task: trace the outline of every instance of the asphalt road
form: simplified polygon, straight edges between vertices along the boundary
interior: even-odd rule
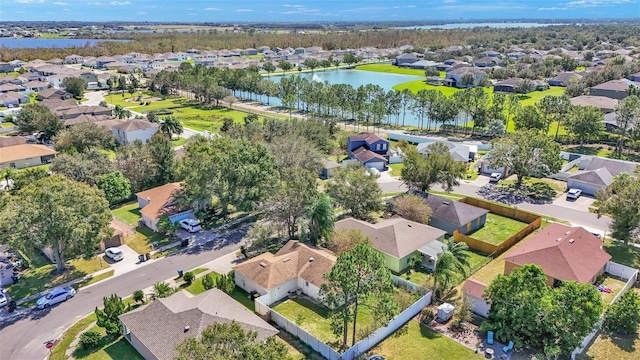
[[[157,282],[166,280],[176,276],[176,269],[188,270],[240,249],[244,235],[243,231],[234,231],[227,236],[215,240],[201,247],[195,247],[189,248],[182,252],[144,266],[138,269],[87,288],[80,290],[74,298],[46,310],[35,310],[21,318],[12,318],[9,323],[0,323],[0,359],[23,360],[37,360],[42,359],[46,356],[48,351],[45,347],[44,342],[58,337],[71,325],[93,311],[97,305],[101,305],[103,297],[115,293],[122,297],[130,296],[134,291],[146,288]]]

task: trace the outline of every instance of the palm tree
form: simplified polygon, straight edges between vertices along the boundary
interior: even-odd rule
[[[174,133],[179,135],[183,133],[183,126],[175,117],[171,116],[166,116],[163,120],[160,125],[160,131],[164,133],[171,139]]]
[[[154,293],[155,297],[160,298],[164,298],[169,296],[173,294],[174,290],[170,285],[164,282],[159,282],[155,284],[154,285]]]
[[[438,283],[440,283],[443,290],[451,286],[457,279],[458,275],[467,276],[467,271],[470,265],[468,259],[469,255],[466,251],[469,249],[468,245],[463,242],[454,243],[451,239],[445,251],[439,255],[435,265],[435,269],[432,274],[433,280],[433,285],[434,295],[438,290]]]
[[[114,111],[114,115],[119,119],[123,119],[127,118],[131,116],[131,112],[125,108],[120,105],[116,105]]]
[[[309,238],[314,244],[318,244],[321,239],[327,239],[333,231],[335,219],[331,198],[326,195],[321,195],[307,210],[307,214],[309,221]]]
[[[2,170],[2,176],[5,180],[5,190],[8,190],[10,186],[9,181],[11,179],[13,179],[16,173],[14,169],[10,167],[7,167]]]

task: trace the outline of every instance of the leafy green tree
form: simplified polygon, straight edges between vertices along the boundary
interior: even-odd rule
[[[468,245],[463,242],[454,243],[452,240],[447,245],[446,249],[438,256],[432,276],[433,280],[433,288],[435,294],[442,294],[453,286],[462,278],[466,278],[470,265],[468,260],[469,256],[468,249]]]
[[[41,167],[36,167],[32,168],[28,168],[14,173],[16,175],[9,176],[13,178],[14,182],[10,189],[14,192],[19,190],[24,187],[41,179],[45,178],[49,176],[48,169]],[[7,181],[7,176],[5,172],[5,181]],[[6,168],[3,170],[12,169],[10,168]]]
[[[202,282],[202,284],[205,290],[209,290],[215,287],[216,282],[215,284],[214,278],[210,275],[212,274],[207,274],[203,277]]]
[[[195,278],[195,274],[192,272],[191,271],[184,273],[183,278],[183,279],[187,285],[191,285]]]
[[[158,165],[155,161],[150,150],[150,147],[140,141],[136,141],[132,144],[118,147],[116,151],[116,158],[114,162],[116,169],[122,173],[130,182],[132,194],[149,188],[153,186],[159,170]]]
[[[105,149],[112,148],[116,142],[112,132],[101,127],[93,123],[86,123],[84,124],[78,124],[64,129],[54,136],[53,141],[56,150],[60,152],[71,151],[75,151],[83,153],[91,149]]]
[[[144,303],[144,292],[141,290],[135,290],[132,296],[133,300],[140,303]]]
[[[102,175],[107,174],[113,171],[113,164],[106,154],[97,150],[89,150],[83,154],[78,153],[70,154],[64,153],[57,156],[52,162],[50,170],[54,173],[63,175],[70,179],[88,184],[94,186],[96,185],[98,180]]]
[[[324,238],[325,242],[330,236],[333,231],[335,222],[335,215],[333,209],[333,203],[330,197],[322,193],[306,210],[306,214],[308,221],[309,233],[308,231],[309,240],[314,244],[319,244]]]
[[[167,116],[161,121],[160,126],[160,131],[168,136],[171,140],[174,134],[178,134],[178,135],[182,134],[184,130],[182,125],[175,117],[171,116]]]
[[[228,294],[230,294],[234,291],[235,287],[234,276],[233,271],[232,271],[225,275],[220,275],[220,276],[216,281],[215,287],[219,289]]]
[[[73,95],[76,99],[82,99],[83,95],[86,90],[86,83],[82,78],[78,77],[68,77],[62,80],[62,87],[69,93]]]
[[[603,116],[602,112],[597,108],[593,106],[575,106],[569,115],[566,124],[567,130],[580,140],[580,146],[582,147],[585,141],[597,138],[604,129]]]
[[[131,194],[130,182],[118,171],[114,171],[100,176],[96,183],[98,188],[104,191],[106,198],[110,205],[116,204],[128,198]]]
[[[113,294],[109,297],[104,297],[103,300],[104,308],[102,309],[95,308],[95,313],[97,320],[97,325],[105,329],[108,336],[117,337],[122,333],[122,324],[118,317],[127,311],[127,307],[121,298],[115,294]]]
[[[620,101],[616,107],[615,111],[617,115],[616,118],[616,122],[618,129],[619,136],[616,148],[618,155],[621,155],[624,148],[624,141],[626,136],[637,134],[640,129],[640,98],[636,96],[628,96]]]
[[[400,216],[406,219],[423,224],[428,224],[429,217],[432,215],[432,210],[424,199],[420,196],[412,194],[404,194],[394,198],[392,202],[394,212]]]
[[[376,181],[376,176],[368,169],[358,164],[342,166],[328,182],[326,186],[326,194],[330,196],[335,202],[339,206],[343,207],[351,216],[362,219],[368,218],[371,212],[382,210],[383,205],[381,199],[382,193]]]
[[[269,73],[275,72],[276,68],[276,67],[272,62],[268,61],[269,62],[265,62],[262,67],[264,71],[266,71],[268,76],[271,74]]]
[[[541,132],[545,130],[547,126],[545,122],[543,117],[537,107],[533,105],[526,105],[528,106],[521,107],[516,113],[513,120],[516,130],[520,131],[525,130],[533,129],[539,132]]]
[[[560,150],[559,145],[546,135],[539,134],[534,130],[527,130],[514,133],[510,133],[501,138],[492,141],[492,149],[487,155],[487,160],[492,168],[498,168],[503,167],[517,176],[516,187],[520,187],[522,181],[525,176],[536,176],[541,177],[558,172],[561,167],[562,161],[559,154]]]
[[[167,214],[163,214],[158,220],[157,227],[158,231],[163,234],[168,235],[177,230],[181,228],[180,227],[179,222],[175,222],[171,221],[169,216]]]
[[[237,209],[246,211],[255,209],[268,195],[276,177],[276,163],[264,145],[242,139],[233,139],[226,137],[207,139],[203,137],[193,137],[185,146],[185,155],[182,160],[180,170],[185,182],[184,191],[185,201],[191,204],[195,204],[202,209],[209,207],[213,198],[217,198],[223,214],[227,213],[229,204],[233,204]]]
[[[375,321],[379,324],[388,322],[399,310],[397,303],[392,299],[393,285],[390,271],[385,267],[383,256],[367,244],[358,244],[352,250],[341,253],[331,271],[323,276],[328,282],[322,285],[320,292],[321,296],[334,312],[332,316],[332,329],[336,335],[342,335],[342,348],[347,348],[348,328],[349,322],[352,322],[352,344],[356,343],[357,321],[358,307],[375,299],[378,304],[372,308]]]
[[[152,184],[159,185],[167,184],[176,180],[176,169],[177,167],[175,153],[171,140],[161,134],[157,133],[151,137],[151,141],[145,146],[148,150],[151,161],[155,167],[155,175]]]
[[[635,238],[635,234],[640,230],[640,180],[629,175],[623,172],[614,178],[614,183],[607,189],[601,190],[596,193],[597,200],[597,211],[598,215],[607,214],[612,218],[610,229],[614,238],[624,241],[626,245]],[[636,177],[638,171],[636,169]]]
[[[26,186],[7,198],[5,205],[0,212],[0,226],[5,232],[8,242],[21,249],[26,249],[51,247],[58,271],[62,271],[65,266],[65,259],[83,255],[88,258],[92,257],[100,241],[110,238],[111,232],[109,225],[112,217],[108,204],[100,190],[58,175],[54,175],[42,179]]]
[[[84,349],[92,349],[97,347],[100,343],[102,335],[98,331],[94,330],[89,330],[84,332],[80,336],[79,345]]]
[[[257,341],[257,332],[251,331],[245,331],[239,323],[234,321],[229,324],[225,323],[215,323],[204,329],[198,338],[194,337],[189,337],[176,346],[177,355],[175,360],[241,360],[250,359],[273,360],[290,360],[291,358],[285,345],[281,342],[276,341],[274,337],[269,337],[264,341]]]
[[[604,318],[604,327],[609,331],[613,333],[629,334],[636,333],[640,324],[640,296],[635,291],[631,290],[626,292],[614,303],[607,308]]]
[[[283,75],[288,71],[292,69],[292,64],[287,61],[283,60],[281,60],[280,62],[279,60],[278,67],[282,70],[283,74]]]
[[[460,83],[462,86],[463,87],[470,87],[474,85],[475,83],[475,75],[471,73],[465,73],[460,79]]]
[[[53,112],[43,105],[37,104],[31,104],[22,108],[15,117],[14,122],[18,131],[24,133],[40,132],[42,140],[49,140],[59,132],[64,126],[62,121]]]
[[[120,105],[116,105],[114,109],[114,116],[118,118],[119,119],[126,119],[130,117],[131,117],[131,111],[128,110]]]
[[[440,183],[447,192],[452,191],[455,186],[459,185],[459,180],[463,175],[466,168],[464,163],[454,160],[447,147],[441,143],[437,142],[428,146],[428,154],[423,155],[419,153],[415,147],[405,147],[404,167],[401,172],[401,179],[411,188],[425,192],[429,190],[433,184]]]

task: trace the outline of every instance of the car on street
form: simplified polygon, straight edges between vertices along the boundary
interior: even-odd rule
[[[76,290],[71,287],[59,287],[61,288],[56,288],[51,291],[44,296],[38,299],[36,303],[37,308],[42,309],[47,308],[58,303],[65,301],[75,296]]]
[[[6,304],[7,306],[8,300],[6,293],[5,295],[4,289],[0,288],[0,308],[5,306]]]
[[[495,173],[491,173],[490,178],[490,182],[497,182],[502,178],[502,174],[497,172],[493,172]]]
[[[582,192],[582,190],[574,188],[572,188],[568,190],[567,195],[567,199],[571,199],[575,200],[579,198],[581,196]]]
[[[180,226],[187,231],[191,233],[195,233],[201,231],[202,229],[201,225],[199,221],[195,219],[185,219],[180,221]]]
[[[124,254],[120,249],[113,247],[105,249],[105,255],[109,258],[114,261],[120,261],[124,259]]]

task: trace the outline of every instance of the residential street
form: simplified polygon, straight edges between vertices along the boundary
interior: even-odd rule
[[[45,347],[44,342],[58,337],[71,325],[94,310],[96,306],[101,306],[103,297],[115,293],[122,297],[130,296],[134,291],[146,288],[157,282],[176,277],[177,269],[188,270],[236,251],[240,248],[245,231],[237,230],[220,237],[202,246],[190,247],[181,252],[153,262],[138,269],[87,288],[81,289],[73,299],[55,306],[48,310],[34,310],[25,316],[11,319],[8,324],[0,324],[0,359],[25,360],[38,360],[46,357],[48,351]]]
[[[598,218],[596,214],[588,212],[588,205],[581,206],[589,202],[586,197],[576,202],[568,202],[561,196],[552,203],[540,204],[536,204],[524,202],[513,204],[518,208],[534,212],[556,218],[569,221],[572,225],[584,227],[590,231],[602,234],[606,231],[609,231],[610,218],[606,216]],[[455,188],[452,193],[454,193],[477,197],[483,197],[478,194],[479,189],[488,183],[488,177],[481,176],[473,182],[461,181],[461,185]],[[406,190],[407,188],[401,181],[390,176],[386,173],[382,173],[378,181],[383,193],[392,193]],[[437,187],[432,190],[445,191],[441,188]]]

